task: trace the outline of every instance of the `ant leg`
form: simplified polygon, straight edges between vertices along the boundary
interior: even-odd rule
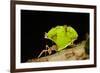
[[[46,55],[47,49],[45,52],[45,57]]]
[[[71,43],[71,45],[74,45],[74,39]]]
[[[56,51],[57,50],[57,46],[55,45],[54,44],[51,48],[52,51]]]
[[[49,56],[52,52],[52,49],[50,48],[48,48],[48,50]]]
[[[47,51],[49,47],[48,45],[45,46],[46,48]]]
[[[45,54],[46,57],[46,52],[48,52],[48,50],[49,46],[47,44],[46,46],[46,50],[44,50],[39,54],[38,59],[44,52]]]
[[[46,54],[47,50],[43,50],[39,55],[38,58],[42,56],[41,55],[45,52]]]
[[[73,40],[70,45],[70,46],[74,47],[78,46],[73,42],[76,40]]]

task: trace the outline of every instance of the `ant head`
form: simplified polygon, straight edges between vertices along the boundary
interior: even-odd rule
[[[56,45],[55,42],[49,39],[47,39],[45,38],[46,45],[48,45],[48,47],[51,47],[52,45]]]

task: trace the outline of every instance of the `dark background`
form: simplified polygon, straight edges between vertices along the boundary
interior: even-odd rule
[[[89,33],[89,13],[73,13],[69,12],[71,13],[65,12],[58,12],[42,11],[37,11],[25,10],[21,10],[21,62],[25,62],[30,59],[32,58],[36,58],[37,57],[44,47],[44,32],[48,32],[48,30],[49,30],[53,27],[57,26],[58,25],[64,25],[66,24],[73,27],[78,33],[79,36],[77,41],[79,42],[84,39],[85,34],[88,33]]]

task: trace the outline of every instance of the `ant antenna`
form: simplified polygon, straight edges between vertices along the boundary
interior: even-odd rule
[[[47,38],[47,33],[45,32],[44,38]]]

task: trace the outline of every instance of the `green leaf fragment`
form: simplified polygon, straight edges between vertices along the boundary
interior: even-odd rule
[[[67,28],[64,26],[56,26],[55,28],[51,28],[48,32],[47,35],[48,39],[49,39],[55,42],[58,48],[57,51],[59,51],[65,48],[70,45],[71,45],[71,43],[77,39],[78,35],[78,34],[75,30],[75,29],[70,26],[67,27]]]

